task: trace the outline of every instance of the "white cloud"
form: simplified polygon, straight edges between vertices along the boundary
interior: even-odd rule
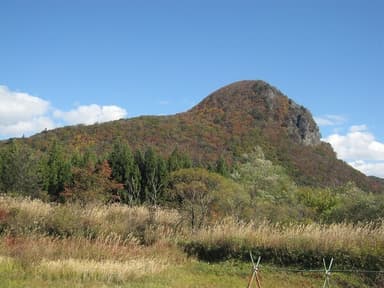
[[[50,118],[43,116],[40,117],[35,117],[25,121],[18,121],[14,123],[5,125],[0,125],[0,136],[3,135],[9,136],[9,137],[26,135],[47,129],[51,129],[55,127],[56,125]]]
[[[348,163],[356,169],[361,171],[367,175],[380,177],[384,179],[384,161],[382,162],[369,162],[361,160],[357,161],[353,161]]]
[[[59,126],[58,122],[64,122],[64,124],[92,124],[120,119],[126,117],[127,113],[125,109],[114,105],[102,106],[95,104],[80,106],[73,110],[67,111],[56,110],[52,113],[52,108],[49,102],[41,98],[25,93],[11,91],[7,86],[0,86],[0,139],[12,137],[19,137],[23,135],[28,136],[46,129],[52,129]]]
[[[337,153],[338,157],[348,162],[352,166],[368,175],[383,177],[384,165],[384,143],[377,141],[366,125],[357,125],[355,126],[351,126],[346,135],[343,135],[335,133],[323,139],[324,141],[329,142]]]
[[[359,126],[352,126],[346,135],[333,134],[323,139],[325,141],[330,143],[333,147],[341,159],[346,160],[379,160],[384,161],[384,144],[376,140],[373,134],[368,131],[366,126],[361,125]]]
[[[368,130],[368,129],[367,125],[354,125],[350,127],[349,130],[351,132],[363,132],[367,130]]]
[[[96,104],[92,104],[90,105],[85,105],[79,106],[75,109],[66,112],[64,111],[56,110],[54,113],[54,117],[64,120],[68,124],[84,124],[88,125],[93,124],[97,122],[100,123],[108,121],[117,120],[123,118],[125,118],[127,114],[126,110],[120,107],[112,105],[108,106],[100,106]]]
[[[50,106],[49,102],[37,97],[24,93],[12,91],[5,86],[0,86],[0,136],[21,136],[24,134],[30,134],[45,129],[45,128],[50,129],[54,127],[53,121],[52,121],[44,115],[48,112]]]
[[[335,126],[343,124],[346,122],[346,118],[344,116],[338,115],[326,115],[322,116],[314,117],[315,122],[320,126]]]

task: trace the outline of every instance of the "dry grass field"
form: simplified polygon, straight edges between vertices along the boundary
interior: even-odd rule
[[[322,267],[318,262],[324,257],[335,257],[335,269],[383,269],[384,257],[384,225],[379,223],[373,224],[340,224],[322,225],[318,224],[292,225],[272,224],[267,222],[255,223],[243,223],[229,218],[212,225],[193,231],[185,228],[179,214],[175,211],[157,208],[124,206],[120,205],[92,205],[84,207],[74,204],[61,205],[44,203],[40,201],[21,198],[0,197],[0,287],[245,287],[252,267],[248,257],[249,251],[263,256],[261,272],[263,287],[321,287],[324,280],[323,273],[298,273],[278,270],[283,268],[298,267],[305,269]],[[384,287],[380,274],[368,275],[334,273],[332,277],[332,287]]]

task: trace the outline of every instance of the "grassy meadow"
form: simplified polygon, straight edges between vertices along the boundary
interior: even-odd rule
[[[322,258],[335,257],[334,270],[384,270],[384,223],[366,224],[284,224],[264,222],[242,222],[227,218],[211,225],[192,230],[186,225],[178,212],[174,210],[141,206],[133,207],[118,204],[102,205],[55,204],[24,198],[14,198],[2,196],[0,200],[0,287],[246,287],[251,270],[249,251],[262,256],[261,274],[263,287],[323,287],[324,273],[282,271],[281,269],[322,269]],[[331,277],[332,287],[384,287],[384,274],[333,273]]]

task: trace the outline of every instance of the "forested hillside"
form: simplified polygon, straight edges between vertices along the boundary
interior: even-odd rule
[[[59,146],[63,157],[67,159],[82,154],[97,155],[97,160],[106,159],[117,139],[128,145],[130,150],[143,152],[149,148],[164,159],[168,158],[175,150],[189,157],[194,166],[211,167],[219,160],[224,160],[228,166],[233,166],[241,157],[243,153],[248,153],[258,146],[262,148],[267,159],[278,165],[282,165],[297,184],[318,187],[336,187],[352,181],[360,188],[367,191],[383,192],[384,182],[369,178],[338,159],[329,144],[321,142],[318,128],[309,111],[284,95],[277,89],[262,81],[241,81],[227,86],[213,93],[189,111],[169,116],[146,116],[87,126],[81,125],[46,131],[29,138],[5,141],[1,142],[1,149],[9,149],[16,143],[28,150],[38,158],[43,154],[45,158],[54,145]]]

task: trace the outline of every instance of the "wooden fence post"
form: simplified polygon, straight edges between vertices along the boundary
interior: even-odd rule
[[[324,258],[323,257],[323,261],[325,272],[325,280],[323,286],[323,288],[329,288],[330,286],[330,280],[331,270],[333,262],[333,258],[332,257],[329,265],[327,269],[327,267],[326,263]]]
[[[255,280],[256,286],[257,288],[261,288],[261,285],[259,277],[259,265],[261,260],[261,256],[259,256],[256,264],[255,264],[252,253],[250,251],[250,256],[252,263],[253,268],[252,269],[252,273],[251,273],[247,288],[251,288],[251,286],[254,280]]]

